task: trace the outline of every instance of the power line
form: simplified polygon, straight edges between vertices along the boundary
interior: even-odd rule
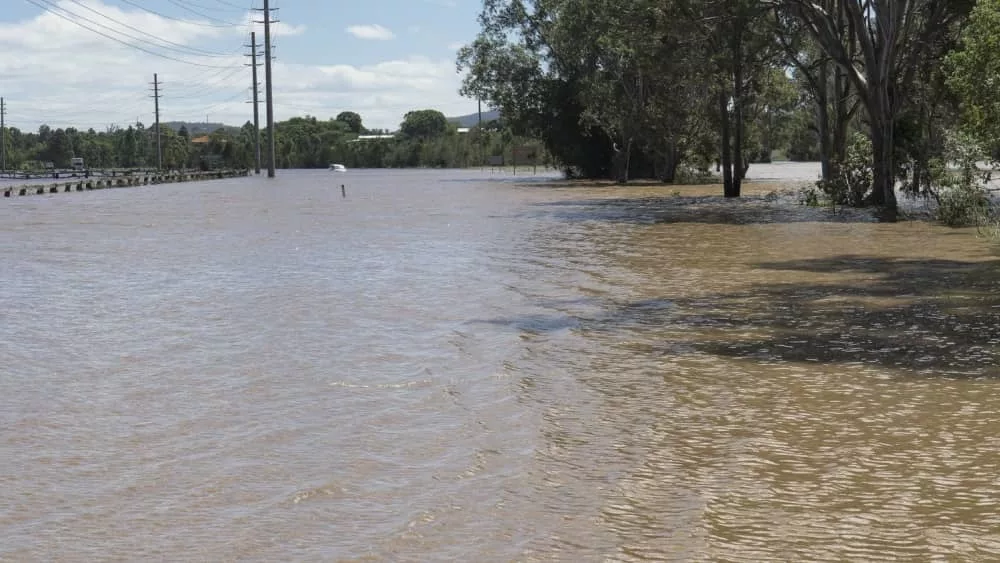
[[[148,54],[172,61],[199,67],[210,68],[224,69],[232,67],[205,64],[181,59],[153,51],[142,46],[133,44],[89,27],[67,16],[60,12],[53,10],[51,4],[41,4],[49,0],[25,0],[47,12],[87,30],[128,47],[141,51]]]
[[[208,51],[188,46],[157,37],[156,40],[166,44],[162,46],[158,45],[156,46],[164,49],[177,51],[186,54],[209,57],[228,57],[229,55]],[[149,33],[123,22],[119,21],[96,10],[87,6],[78,0],[68,0],[79,6],[108,20],[140,34],[152,37]],[[140,37],[137,37],[124,33],[120,30],[115,29],[64,8],[63,6],[59,8],[72,15],[113,32],[119,33],[133,39],[144,40]],[[190,51],[190,53],[184,53],[184,51]]]
[[[198,16],[211,21],[214,21],[229,25],[233,25],[232,22],[227,22],[218,18],[208,15],[198,11],[187,6],[183,3],[178,0],[168,0],[170,3]],[[237,26],[243,24],[234,24]]]
[[[172,99],[187,99],[198,98],[203,95],[233,85],[227,83],[239,73],[243,71],[243,67],[239,66],[233,68],[230,72],[221,74],[213,81],[199,84],[194,89],[189,91],[181,90],[182,95],[172,96]]]
[[[187,20],[170,16],[154,10],[150,9],[130,0],[119,0],[122,2],[129,5],[162,18],[171,20],[187,24],[215,28],[228,28],[241,26],[243,23],[236,23],[224,22],[220,24],[200,22],[193,20]]]
[[[241,10],[241,11],[246,9],[241,6],[239,6],[228,2],[224,0],[214,0],[217,2],[226,6],[227,6]]]
[[[245,96],[245,89],[241,89],[240,92],[226,99],[221,101],[215,105],[209,106],[204,110],[206,111],[215,110],[232,102],[241,97]]]
[[[217,68],[213,68],[193,72],[192,76],[184,76],[183,86],[182,91],[193,90],[201,90],[205,84],[212,84],[220,81],[220,75],[225,75]],[[234,62],[232,66],[224,68],[239,70],[241,66],[239,62]],[[236,56],[239,55],[239,51],[232,53]]]

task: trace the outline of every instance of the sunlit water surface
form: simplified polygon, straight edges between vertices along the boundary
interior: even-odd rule
[[[754,196],[739,202],[697,197],[703,188],[568,186],[479,172],[280,172],[277,181],[256,178],[0,200],[0,560],[144,560],[523,561],[1000,559],[1000,271],[989,246],[973,234],[920,223],[876,224],[862,214],[796,207]]]

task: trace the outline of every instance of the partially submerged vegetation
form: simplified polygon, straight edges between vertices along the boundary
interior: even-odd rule
[[[478,39],[459,52],[459,67],[469,71],[463,91],[500,110],[508,129],[540,139],[570,175],[625,181],[647,177],[675,183],[683,166],[703,170],[718,166],[724,196],[737,197],[750,164],[769,160],[779,150],[791,158],[822,162],[822,179],[811,198],[840,206],[878,206],[887,219],[896,217],[898,193],[935,200],[941,221],[950,224],[988,223],[994,214],[980,180],[965,176],[963,159],[990,160],[1000,146],[1000,103],[994,94],[1000,75],[1000,0],[941,2],[934,0],[734,0],[723,2],[680,0],[640,0],[623,4],[609,0],[485,0]],[[955,139],[960,139],[968,155],[955,155]]]

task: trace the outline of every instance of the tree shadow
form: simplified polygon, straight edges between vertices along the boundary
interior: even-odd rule
[[[809,281],[752,286],[744,290],[695,298],[657,299],[618,304],[607,302],[600,313],[585,319],[568,314],[499,319],[490,322],[539,333],[548,330],[576,330],[584,339],[596,332],[606,342],[609,338],[636,343],[636,353],[683,354],[692,352],[767,363],[792,362],[871,366],[927,377],[973,377],[1000,378],[1000,261],[918,260],[844,255],[829,258],[761,263],[756,268],[795,273]]]
[[[872,365],[903,370],[916,374],[973,377],[1000,377],[1000,261],[968,262],[953,260],[919,260],[848,256],[766,263],[757,265],[761,269],[818,274],[861,274],[865,280],[775,284],[714,298],[709,316],[688,308],[687,319],[707,318],[721,328],[724,337],[700,342],[697,348],[710,354],[767,361],[811,362]]]

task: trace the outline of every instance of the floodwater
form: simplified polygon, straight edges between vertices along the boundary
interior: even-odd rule
[[[280,172],[277,181],[253,178],[0,200],[0,560],[387,561],[997,560],[1000,550],[1000,266],[991,246],[973,233],[920,223],[877,224],[861,214],[798,207],[759,196],[736,202],[697,196],[703,188],[569,186],[472,171],[440,172]]]

